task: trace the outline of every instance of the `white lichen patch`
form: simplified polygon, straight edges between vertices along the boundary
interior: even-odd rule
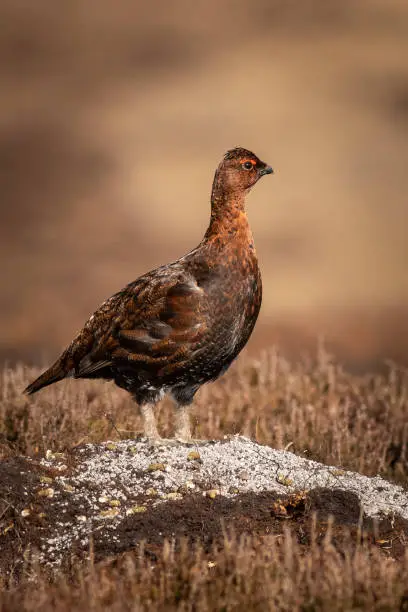
[[[186,495],[200,495],[214,501],[220,496],[232,497],[241,493],[273,491],[280,495],[322,487],[350,492],[358,497],[363,512],[368,516],[398,515],[408,520],[408,494],[401,487],[387,482],[378,476],[371,478],[305,459],[287,451],[275,450],[239,436],[227,440],[200,445],[199,449],[182,445],[151,446],[146,440],[128,440],[97,445],[87,444],[76,450],[76,467],[69,473],[56,475],[52,480],[52,487],[42,488],[42,491],[55,491],[47,500],[47,515],[43,521],[50,521],[44,531],[40,561],[59,567],[63,558],[78,546],[87,552],[90,534],[108,530],[112,541],[116,536],[115,531],[123,520],[143,520],[143,515],[156,505],[167,503],[182,503]],[[54,453],[48,453],[42,464],[47,467],[53,467],[63,458]],[[58,522],[48,519],[51,515],[58,517]],[[21,513],[30,522],[30,515]],[[43,479],[42,484],[51,484]]]

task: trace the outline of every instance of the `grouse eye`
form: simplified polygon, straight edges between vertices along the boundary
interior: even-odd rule
[[[254,165],[251,161],[247,161],[242,164],[243,168],[247,170],[251,170],[254,166]]]

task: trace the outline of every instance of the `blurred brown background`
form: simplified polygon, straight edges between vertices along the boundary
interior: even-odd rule
[[[330,346],[351,365],[366,367],[388,357],[407,363],[408,311],[407,237],[408,151],[408,3],[404,0],[377,0],[357,3],[351,0],[260,0],[154,1],[72,0],[68,2],[1,0],[0,194],[0,250],[1,256],[0,357],[44,362],[55,357],[101,301],[146,270],[183,254],[200,241],[209,216],[209,193],[214,170],[225,150],[236,145],[246,146],[275,167],[276,174],[263,180],[249,197],[249,212],[264,277],[264,305],[250,351],[275,341],[292,357],[315,345],[318,334],[324,334]]]

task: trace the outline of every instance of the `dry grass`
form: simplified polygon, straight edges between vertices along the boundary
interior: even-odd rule
[[[276,448],[286,448],[313,459],[372,475],[378,473],[389,478],[407,479],[406,451],[408,433],[408,372],[391,365],[387,374],[354,376],[346,372],[322,349],[314,360],[306,360],[293,366],[272,350],[263,352],[257,360],[241,357],[225,376],[214,383],[203,387],[198,394],[193,415],[196,437],[219,439],[224,435],[239,433]],[[44,453],[48,449],[63,450],[85,442],[97,442],[112,438],[130,438],[143,429],[137,408],[129,396],[110,383],[87,381],[66,381],[50,387],[29,399],[21,394],[23,387],[40,371],[22,366],[3,370],[0,391],[0,437],[4,450],[27,454]],[[164,435],[171,435],[174,418],[170,400],[164,400],[157,410],[159,426]]]
[[[3,606],[0,610],[60,611],[89,610],[198,610],[281,610],[311,612],[321,610],[343,611],[356,610],[406,610],[408,599],[408,557],[399,563],[387,558],[379,551],[371,550],[364,544],[356,545],[352,542],[342,550],[337,550],[327,537],[321,544],[313,543],[306,553],[287,529],[282,537],[271,536],[262,538],[225,536],[223,549],[206,555],[200,548],[193,550],[184,542],[177,553],[171,543],[165,545],[160,561],[153,563],[140,555],[129,553],[116,560],[80,569],[70,581],[63,575],[50,585],[45,578],[38,578],[39,569],[35,574],[35,597],[33,583],[28,581],[24,585],[3,594]]]
[[[27,566],[26,577],[0,594],[0,610],[177,610],[237,610],[245,607],[250,610],[408,610],[408,547],[405,557],[395,560],[356,534],[340,541],[332,538],[330,524],[323,534],[311,524],[311,536],[304,541],[288,527],[283,534],[235,536],[229,533],[210,550],[194,549],[185,542],[167,543],[154,560],[138,551],[96,564],[77,566],[71,574],[50,578],[41,575],[41,569]],[[368,475],[380,473],[407,486],[408,378],[406,371],[392,366],[385,375],[352,376],[321,349],[316,359],[292,366],[272,351],[265,352],[254,362],[243,356],[224,378],[200,390],[194,411],[196,436],[214,438],[238,432],[279,448],[289,447],[293,451],[324,462],[359,471]],[[21,367],[4,370],[2,375],[0,415],[0,439],[4,455],[42,453],[47,449],[62,450],[84,442],[132,436],[142,428],[138,413],[129,397],[109,384],[71,381],[57,385],[27,400],[20,392],[36,371]],[[170,434],[173,421],[169,403],[165,401],[159,408],[159,425],[165,435]]]

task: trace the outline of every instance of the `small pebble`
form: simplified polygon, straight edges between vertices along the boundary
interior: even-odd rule
[[[54,495],[54,489],[50,487],[51,488],[47,488],[39,490],[37,493],[38,496],[47,497],[52,498]]]
[[[87,517],[84,515],[78,515],[76,518],[77,521],[80,522],[85,522],[87,521]]]
[[[134,506],[126,510],[126,515],[130,515],[139,513],[143,513],[146,512],[146,507],[144,506]]]
[[[50,484],[53,482],[53,479],[49,477],[45,476],[41,476],[40,479],[40,481],[41,483]]]
[[[112,509],[101,511],[99,514],[100,517],[105,518],[112,518],[116,517],[119,513],[119,510],[116,508],[110,508]]]
[[[287,477],[282,474],[279,474],[276,481],[285,486],[289,486],[293,485],[293,480]]]
[[[212,489],[205,492],[203,494],[212,499],[215,499],[219,494],[220,496],[220,491],[217,489]]]
[[[194,450],[189,452],[187,457],[188,461],[200,461],[201,459],[200,453],[197,451]]]
[[[151,471],[165,471],[166,466],[165,465],[164,463],[152,463],[148,466],[148,470]]]

